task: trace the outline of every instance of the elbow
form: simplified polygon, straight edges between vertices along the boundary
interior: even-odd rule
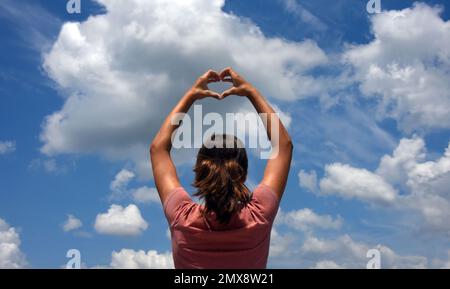
[[[289,137],[283,141],[280,145],[283,149],[284,150],[291,152],[293,151],[293,142],[291,138]]]
[[[163,142],[159,141],[155,139],[151,144],[149,149],[150,153],[150,155],[154,155],[161,152],[166,151],[170,151],[170,146],[167,145]]]
[[[150,146],[149,151],[150,155],[154,155],[155,154],[159,151],[160,151],[160,147],[157,142],[153,141]]]
[[[292,153],[294,148],[293,141],[289,138],[287,145],[287,148],[292,155]]]
[[[284,137],[280,137],[277,142],[272,142],[272,149],[273,149],[284,154],[288,154],[292,155],[293,151],[293,143],[292,139],[288,136],[282,136]]]
[[[278,143],[274,146],[272,146],[272,150],[273,149],[275,154],[278,155],[278,153],[289,158],[291,158],[293,154],[293,143],[289,136],[286,138],[280,139]]]
[[[149,150],[150,155],[152,155],[154,153],[155,149],[155,147],[153,141],[150,145]]]

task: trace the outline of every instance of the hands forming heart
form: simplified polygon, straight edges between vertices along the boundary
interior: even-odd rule
[[[219,73],[213,70],[209,70],[198,79],[190,91],[196,100],[208,97],[212,97],[220,100],[230,95],[248,96],[251,92],[252,88],[251,84],[247,82],[244,78],[239,75],[229,66]],[[208,84],[217,82],[228,82],[232,84],[232,87],[226,90],[220,94],[216,92],[209,89]]]

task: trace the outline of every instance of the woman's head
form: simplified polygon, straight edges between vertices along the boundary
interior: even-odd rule
[[[197,188],[196,196],[204,199],[206,212],[215,212],[217,220],[222,223],[227,223],[235,212],[238,212],[244,205],[250,201],[250,192],[244,183],[247,176],[248,161],[245,149],[241,141],[235,137],[236,136],[225,135],[214,135],[207,141],[203,145],[199,152],[194,170],[195,174],[195,179],[193,186]]]

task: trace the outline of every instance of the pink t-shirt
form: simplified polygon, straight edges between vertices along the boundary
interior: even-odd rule
[[[279,200],[271,188],[263,184],[259,184],[253,192],[251,202],[244,207],[232,217],[229,223],[225,225],[221,224],[216,220],[213,212],[203,218],[201,212],[203,205],[195,203],[183,187],[177,187],[169,195],[164,204],[164,212],[169,223],[172,239],[172,249],[175,267],[179,269],[200,268],[237,268],[241,269],[248,268],[253,269],[266,268],[269,250],[271,228],[279,206]]]

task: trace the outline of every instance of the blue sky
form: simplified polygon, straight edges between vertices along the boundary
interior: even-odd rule
[[[380,248],[383,267],[448,267],[450,227],[446,223],[450,206],[450,150],[445,154],[450,134],[450,96],[448,84],[450,57],[449,1],[381,1],[382,13],[373,16],[366,11],[366,1],[305,1],[295,0],[257,1],[185,1],[185,7],[174,6],[167,1],[136,1],[126,6],[115,0],[82,1],[82,14],[67,14],[65,1],[21,1],[0,2],[0,176],[0,242],[14,245],[12,250],[3,254],[0,267],[60,268],[67,262],[66,251],[72,248],[80,250],[84,266],[139,267],[165,267],[170,257],[170,242],[166,234],[167,226],[160,204],[153,201],[154,185],[149,167],[147,147],[165,114],[199,74],[208,68],[221,69],[230,64],[262,91],[285,117],[296,147],[288,184],[273,235],[269,267],[365,267],[367,248]],[[131,209],[136,232],[127,233],[96,221],[97,216],[110,210],[114,204]],[[191,190],[193,151],[180,151],[175,153],[182,184]],[[202,102],[206,111],[227,112],[250,108],[236,98],[225,101],[223,106],[211,101]],[[250,164],[250,187],[261,179],[264,162],[252,154]],[[83,224],[64,227],[70,213]],[[136,198],[139,189],[148,199]]]

